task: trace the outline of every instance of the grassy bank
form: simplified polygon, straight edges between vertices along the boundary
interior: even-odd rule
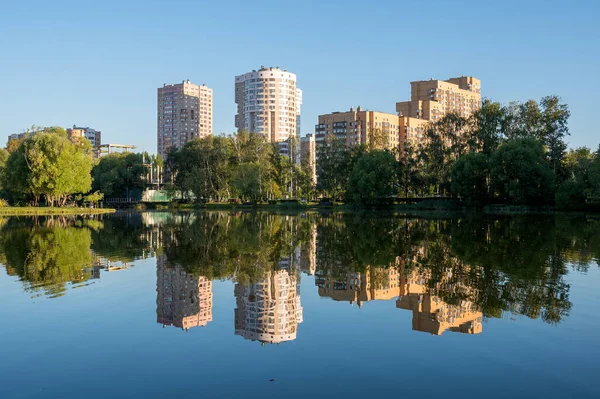
[[[108,208],[87,208],[65,207],[64,208],[58,207],[4,207],[0,209],[0,216],[39,216],[62,215],[103,214],[114,213],[116,209]]]

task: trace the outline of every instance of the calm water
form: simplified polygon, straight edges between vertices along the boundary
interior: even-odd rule
[[[169,397],[318,398],[362,398],[387,395],[397,397],[544,397],[549,398],[600,397],[600,337],[600,267],[600,218],[553,216],[426,218],[386,215],[209,213],[179,214],[151,212],[80,218],[13,218],[0,221],[0,398],[165,398]]]

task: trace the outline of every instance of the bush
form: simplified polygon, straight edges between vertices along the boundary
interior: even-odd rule
[[[9,204],[7,200],[3,199],[0,198],[0,208],[4,208],[9,206]]]

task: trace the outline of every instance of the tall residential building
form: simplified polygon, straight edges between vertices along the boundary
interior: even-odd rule
[[[73,128],[66,129],[68,137],[72,140],[80,138],[84,138],[88,140],[94,148],[95,147],[101,145],[101,132],[91,128],[87,127],[78,127],[75,125],[73,125]]]
[[[406,139],[414,143],[419,142],[424,138],[424,129],[429,122],[434,122],[440,119],[447,113],[455,112],[464,117],[468,117],[481,107],[481,83],[479,79],[464,76],[445,80],[428,80],[411,82],[411,100],[396,103],[396,110],[401,118],[401,145]]]
[[[239,335],[248,340],[255,340],[265,343],[279,343],[294,340],[297,334],[298,326],[303,320],[299,289],[299,280],[295,270],[284,270],[265,272],[264,278],[256,283],[247,285],[236,284],[234,291],[237,306],[234,312],[235,335]]]
[[[300,139],[300,158],[301,162],[307,165],[311,170],[312,180],[316,185],[316,140],[314,134],[308,134]]]
[[[279,142],[286,141],[291,136],[298,136],[300,131],[300,121],[302,94],[296,83],[296,75],[286,70],[282,70],[277,67],[266,68],[262,65],[260,69],[235,77],[235,101],[237,105],[237,114],[235,118],[235,125],[238,130],[245,130],[249,132],[263,134],[271,142]]]
[[[187,80],[178,84],[168,85],[158,88],[157,109],[157,148],[160,155],[165,159],[170,147],[180,148],[187,142],[195,138],[201,138],[212,134],[213,117],[213,91],[205,85],[196,85]]]
[[[197,326],[206,326],[208,322],[212,321],[212,281],[204,276],[194,276],[186,272],[179,266],[168,267],[165,255],[159,255],[157,259],[157,323],[174,326],[187,330]]]
[[[318,123],[315,128],[316,142],[321,144],[327,136],[332,135],[345,142],[347,147],[363,144],[368,144],[373,140],[378,140],[380,146],[386,148],[394,148],[399,145],[400,135],[400,123],[398,115],[380,112],[364,110],[359,106],[356,110],[351,107],[349,111],[343,112],[335,112],[318,116]]]

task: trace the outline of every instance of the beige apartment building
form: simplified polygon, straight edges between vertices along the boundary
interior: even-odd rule
[[[336,137],[336,138],[345,142],[347,147],[364,144],[368,144],[376,140],[378,145],[384,148],[394,148],[398,146],[400,142],[400,121],[398,115],[374,111],[362,110],[360,106],[355,109],[351,107],[349,111],[341,112],[335,112],[318,116],[318,123],[315,127],[316,144],[322,143],[330,134]]]
[[[454,112],[463,117],[468,117],[481,107],[481,81],[473,77],[463,76],[446,80],[428,80],[411,82],[411,100],[396,103],[396,110],[401,119],[400,140],[401,145],[406,139],[416,144],[422,142],[427,124],[439,120],[447,113]]]
[[[186,330],[199,326],[206,326],[212,319],[212,308],[213,302],[212,281],[203,276],[194,276],[186,272],[178,265],[168,267],[166,256],[161,254],[157,259],[157,322],[165,326],[174,326]]]
[[[278,67],[267,67],[261,66],[261,68],[235,77],[235,101],[237,105],[237,113],[235,117],[235,125],[238,130],[245,130],[249,132],[262,134],[271,142],[286,142],[291,136],[300,137],[300,119],[302,99],[302,92],[297,86],[296,75],[286,70],[282,70]]]
[[[170,85],[165,84],[158,89],[157,108],[157,145],[158,153],[165,159],[171,147],[180,148],[191,139],[205,137],[212,134],[213,120],[213,91],[205,85],[196,85],[185,79],[182,83]]]

